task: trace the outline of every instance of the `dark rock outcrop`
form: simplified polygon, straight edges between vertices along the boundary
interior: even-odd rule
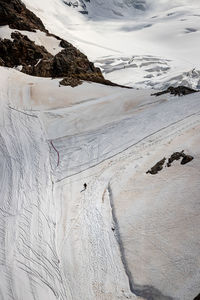
[[[188,163],[194,159],[191,155],[185,155],[184,153],[182,160],[181,161],[181,165],[184,165]]]
[[[87,57],[70,43],[56,36],[49,33],[45,28],[41,20],[30,11],[26,7],[20,0],[0,0],[0,25],[8,25],[14,29],[32,31],[39,30],[44,32],[48,35],[60,40],[60,47],[64,49],[54,56],[51,54],[42,46],[37,45],[26,36],[21,33],[16,31],[10,35],[13,40],[7,39],[0,39],[0,66],[10,67],[11,68],[19,66],[22,66],[22,72],[30,75],[39,77],[64,78],[60,84],[65,85],[70,85],[75,86],[81,83],[82,80],[95,82],[107,85],[125,87],[113,83],[108,80],[105,80],[100,69],[95,67],[93,63],[89,61]]]
[[[163,91],[152,94],[152,96],[158,96],[169,93],[176,96],[176,95],[181,96],[191,94],[197,92],[197,91],[191,88],[185,86],[181,86],[175,87],[170,86],[168,89]]]
[[[80,79],[72,77],[65,77],[61,82],[60,80],[60,85],[75,87],[82,84],[82,81]]]
[[[184,165],[188,163],[194,159],[191,155],[187,155],[183,152],[185,151],[183,150],[180,152],[176,152],[172,154],[168,160],[166,166],[170,168],[173,162],[181,159],[181,165]],[[167,158],[163,158],[163,159],[156,163],[151,169],[146,172],[146,174],[150,174],[154,175],[161,171],[163,169],[166,159]]]
[[[181,164],[182,165],[186,164],[193,160],[193,157],[190,155],[186,155],[184,152],[184,150],[180,152],[176,152],[171,155],[171,156],[168,160],[167,166],[170,167],[173,162],[173,161],[178,160],[180,160],[182,157]]]
[[[183,151],[181,152],[177,152],[173,153],[169,159],[168,158],[167,166],[170,167],[172,163],[176,160],[180,160],[181,157],[183,157]]]
[[[166,160],[166,158],[164,158],[161,160],[152,167],[151,169],[146,172],[146,174],[150,173],[150,174],[154,175],[156,174],[163,169],[164,164]]]
[[[200,294],[193,299],[195,300],[200,300]]]
[[[26,66],[33,66],[37,64],[40,59],[50,59],[54,57],[42,46],[35,45],[35,43],[30,40],[27,36],[25,36],[18,32],[13,32],[11,35],[13,41],[12,41],[8,39],[0,40],[0,58],[4,66],[9,67],[15,67],[20,65],[24,66],[23,67],[22,71],[26,73]]]
[[[23,66],[22,71],[27,74],[40,77],[49,77],[58,78],[67,77],[71,78],[72,77],[84,80],[104,82],[103,76],[99,68],[95,68],[94,64],[89,61],[87,57],[69,43],[64,41],[61,42],[68,46],[60,52],[54,56],[47,51],[43,46],[39,46],[30,40],[27,36],[23,35],[19,32],[13,32],[11,35],[13,41],[7,39],[1,40],[0,45],[0,65],[8,67],[15,67],[20,65]]]
[[[19,0],[0,0],[0,26],[7,25],[11,28],[21,30],[33,31],[37,30],[37,29],[42,31],[47,32],[42,22],[36,15],[26,8],[26,6]]]

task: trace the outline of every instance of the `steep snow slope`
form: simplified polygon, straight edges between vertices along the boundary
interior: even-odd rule
[[[51,114],[54,106],[66,107],[84,99],[89,94],[90,85],[83,86],[81,91],[70,88],[59,88],[58,80],[44,79],[27,76],[16,71],[0,68],[1,80],[1,152],[0,161],[3,175],[0,179],[1,192],[0,211],[1,216],[0,233],[1,242],[0,251],[1,266],[0,279],[0,291],[1,299],[21,299],[25,300],[36,299],[117,299],[136,298],[130,291],[127,277],[122,264],[117,242],[110,229],[112,222],[111,208],[109,202],[104,207],[101,214],[94,203],[91,207],[93,212],[88,219],[89,224],[96,224],[98,230],[91,231],[91,227],[83,218],[81,229],[74,235],[65,232],[71,228],[77,218],[77,211],[73,209],[74,201],[81,203],[77,198],[81,196],[79,189],[76,189],[71,201],[62,202],[63,197],[57,189],[54,162],[55,153],[57,153],[54,143],[47,132],[48,126],[43,120],[43,114],[48,115],[48,122],[52,119]],[[112,88],[107,88],[91,84],[91,94],[98,96],[106,94],[108,96]],[[54,136],[59,125],[55,123],[52,129]],[[77,234],[83,238],[78,247]],[[50,89],[51,85],[56,93],[52,94]],[[99,245],[99,235],[104,231]],[[48,107],[48,111],[42,111],[43,107]],[[46,103],[42,95],[46,93]],[[37,101],[39,97],[43,98],[41,102]],[[65,98],[68,91],[68,100]],[[58,102],[60,92],[60,105]],[[70,239],[72,243],[66,244]]]
[[[0,67],[0,154],[0,162],[2,173],[0,180],[0,300],[53,300],[57,299],[90,300],[144,299],[159,300],[191,300],[200,292],[199,229],[199,187],[200,93],[180,98],[167,95],[153,97],[150,90],[131,90],[85,82],[76,88],[59,86],[60,79],[47,79],[28,76],[14,70]],[[144,13],[134,14],[134,20],[120,18],[111,21],[110,10],[106,20],[92,22],[59,0],[25,0],[26,4],[40,16],[50,31],[72,42],[87,53],[104,71],[108,78],[137,87],[158,87],[185,82],[195,87],[199,87],[198,54],[199,36],[198,19],[199,3],[193,0],[189,5],[187,1],[164,1],[153,2]],[[185,166],[176,161],[170,168],[166,167],[155,176],[145,173],[159,160],[183,149],[195,159]],[[48,37],[39,31],[32,33],[25,32],[35,43],[44,45],[53,55],[60,49],[54,37]],[[0,28],[0,36],[11,38],[11,30],[6,26]],[[121,3],[112,1],[99,3],[106,4]],[[85,182],[88,188],[83,191]]]
[[[107,9],[108,15],[102,14],[105,18],[101,20],[88,19],[88,17],[79,13],[74,9],[65,4],[60,0],[43,1],[35,0],[31,1],[25,0],[26,5],[41,17],[48,29],[52,32],[61,36],[70,41],[87,54],[92,61],[96,61],[102,68],[107,78],[117,82],[137,87],[150,87],[159,88],[163,85],[174,84],[174,79],[177,78],[177,82],[195,87],[199,87],[196,73],[191,73],[192,70],[199,72],[199,51],[200,29],[199,25],[200,11],[200,6],[199,1],[194,0],[189,2],[184,0],[170,1],[148,1],[147,10],[143,11],[139,10],[133,11],[129,9],[130,16],[113,19],[109,9]],[[87,5],[94,5],[95,12],[92,10],[92,16],[95,16],[97,12],[101,12],[101,7],[106,9],[111,4],[115,7],[115,3],[130,3],[121,1],[100,2],[90,1]],[[124,12],[123,4],[119,11]],[[150,61],[146,64],[148,55]],[[141,63],[137,63],[138,56]]]
[[[137,91],[86,83],[74,89],[70,87],[59,87],[58,80],[44,79],[28,76],[17,71],[0,68],[1,76],[1,163],[4,175],[1,179],[1,261],[2,265],[1,278],[1,299],[82,299],[95,300],[137,299],[136,295],[149,299],[168,299],[191,300],[199,293],[199,262],[197,256],[199,249],[199,220],[198,216],[199,196],[199,149],[200,103],[198,94],[180,98],[165,96],[157,98],[151,97],[149,91]],[[194,156],[194,161],[185,166],[179,166],[178,163],[154,176],[146,175],[146,171],[156,162],[165,156],[183,149]],[[86,181],[88,187],[86,191],[81,192]],[[188,183],[187,192],[184,186]]]

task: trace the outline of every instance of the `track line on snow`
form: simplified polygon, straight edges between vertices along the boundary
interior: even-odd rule
[[[60,160],[60,156],[59,152],[54,145],[52,140],[51,139],[50,143],[53,148],[57,154],[57,168],[59,166]]]
[[[106,161],[113,158],[122,153],[137,145],[148,138],[153,136],[162,131],[187,119],[193,116],[198,115],[199,115],[200,111],[197,112],[192,114],[168,125],[146,136],[138,141],[134,143],[122,150],[104,159],[103,159],[97,163],[85,169],[70,175],[60,179],[59,179],[54,182],[57,183],[61,182],[66,179],[82,173],[97,166]]]
[[[38,118],[38,116],[26,113],[20,110],[14,108],[10,106],[8,106],[9,108],[13,110],[24,114],[25,115],[30,116],[36,118]]]

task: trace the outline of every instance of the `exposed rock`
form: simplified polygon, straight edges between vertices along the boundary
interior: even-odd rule
[[[153,175],[154,175],[156,174],[163,169],[163,166],[166,160],[166,158],[164,158],[157,163],[149,170],[145,173],[147,174],[149,173]]]
[[[181,165],[184,165],[188,163],[194,159],[192,156],[188,155],[185,155],[185,153],[181,162]]]
[[[168,160],[167,165],[167,167],[171,167],[172,163],[177,160],[180,160],[182,157],[181,164],[182,165],[183,165],[188,163],[194,159],[191,155],[187,155],[183,152],[185,151],[183,150],[180,152],[176,152],[172,154]],[[149,170],[145,173],[147,174],[149,173],[153,175],[157,174],[158,172],[162,170],[166,160],[166,158],[164,158],[157,163]]]
[[[184,151],[180,152],[177,152],[173,153],[169,159],[168,160],[167,166],[170,167],[173,162],[173,161],[178,160],[180,160],[181,157],[183,157]]]
[[[0,66],[5,66],[5,65],[4,61],[0,58]]]
[[[9,67],[15,67],[19,65],[20,65],[24,66],[23,73],[27,65],[29,65],[33,66],[37,64],[40,59],[49,59],[54,57],[42,46],[35,45],[35,43],[29,40],[27,36],[25,36],[18,32],[15,32],[10,35],[13,39],[13,41],[12,41],[8,39],[0,40],[0,58],[3,62],[4,66]]]
[[[63,48],[67,48],[71,46],[72,45],[68,42],[62,39],[60,42],[60,46]]]
[[[34,31],[37,29],[42,31],[47,32],[42,22],[36,15],[26,8],[26,6],[19,0],[0,0],[0,26],[7,25],[11,28],[21,30]]]
[[[0,0],[0,25],[8,25],[13,29],[35,31],[36,29],[44,31],[48,35],[52,36],[60,41],[60,46],[64,49],[54,56],[47,51],[43,46],[38,46],[26,36],[18,32],[13,32],[11,36],[13,40],[6,39],[0,40],[0,66],[12,67],[22,66],[22,72],[34,76],[40,77],[65,78],[60,84],[76,86],[81,83],[81,80],[91,81],[107,85],[125,87],[113,83],[108,80],[105,80],[100,69],[95,67],[93,63],[88,60],[87,56],[82,53],[70,43],[54,35],[50,34],[45,28],[41,20],[28,10],[24,4],[19,0]]]
[[[176,96],[176,95],[181,96],[191,94],[197,92],[197,91],[191,88],[183,86],[173,87],[172,86],[167,89],[167,90],[159,92],[152,94],[152,96],[158,96],[169,93]]]
[[[99,68],[95,68],[93,63],[92,63],[88,60],[86,56],[77,49],[71,45],[69,44],[68,48],[63,50],[56,55],[55,56],[53,62],[53,72],[52,77],[62,77],[74,74],[80,75],[81,77],[81,74],[94,73],[96,74],[96,77],[100,77],[103,78],[103,76]]]
[[[173,161],[178,160],[180,160],[182,157],[181,164],[182,165],[186,164],[193,160],[193,157],[190,155],[186,155],[184,152],[184,150],[180,152],[177,152],[173,153],[169,159],[168,160],[167,166],[170,167]]]
[[[72,77],[65,77],[61,82],[60,80],[60,85],[75,87],[82,84],[82,81],[80,79]]]
[[[193,299],[195,300],[200,300],[200,294]]]

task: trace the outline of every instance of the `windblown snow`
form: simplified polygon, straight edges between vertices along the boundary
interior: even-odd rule
[[[199,52],[199,28],[200,6],[198,1],[113,1],[100,1],[24,0],[25,5],[40,17],[49,31],[71,42],[86,53],[102,70],[106,78],[135,88],[128,89],[85,82],[74,88],[59,85],[60,79],[39,78],[26,75],[14,69],[0,67],[0,164],[1,168],[0,189],[0,300],[115,300],[119,299],[180,300],[193,300],[200,292],[200,220],[199,216],[200,200],[200,96],[199,92],[181,97],[166,94],[158,97],[152,96],[153,90],[175,85],[184,85],[199,89],[200,85]],[[38,45],[43,45],[53,56],[60,51],[58,40],[37,30],[36,32],[22,32]],[[161,160],[183,150],[194,159],[184,166],[177,160],[169,167],[165,166],[155,175],[145,173]],[[0,37],[9,39],[13,30],[4,25],[0,30]],[[80,8],[86,10],[89,14],[80,14]]]

